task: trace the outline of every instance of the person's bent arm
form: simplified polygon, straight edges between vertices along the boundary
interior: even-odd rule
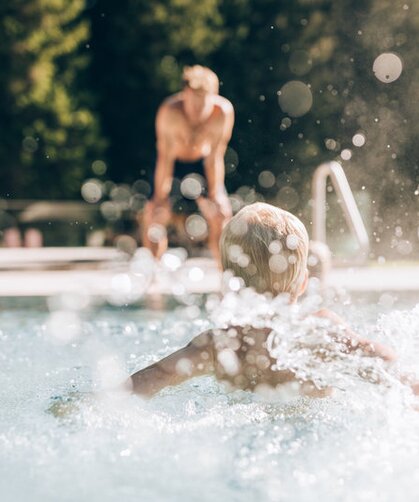
[[[230,103],[226,108],[221,127],[220,133],[211,148],[211,152],[205,160],[205,170],[208,186],[208,194],[209,198],[215,201],[224,195],[224,190],[225,168],[224,157],[228,143],[231,137],[234,123],[234,109]]]
[[[157,159],[154,180],[154,189],[153,200],[158,203],[167,200],[171,189],[173,180],[174,160],[172,153],[169,126],[169,111],[165,105],[162,105],[157,113],[156,122],[157,150]]]
[[[396,353],[390,348],[380,343],[363,338],[354,333],[342,319],[335,313],[326,309],[322,309],[315,314],[319,317],[327,318],[334,324],[343,328],[344,332],[344,336],[339,340],[344,342],[347,351],[352,352],[360,349],[365,355],[372,357],[378,357],[388,362],[396,361],[397,357]]]
[[[209,331],[201,334],[196,337],[186,346],[163,359],[133,374],[128,382],[133,392],[144,397],[150,397],[166,387],[178,385],[186,380],[194,377],[212,373],[214,370],[214,365],[212,333]]]
[[[391,348],[377,342],[374,342],[360,337],[350,330],[342,319],[336,314],[326,309],[324,309],[316,313],[319,317],[324,317],[330,319],[333,323],[344,327],[348,335],[347,340],[345,340],[345,344],[350,352],[359,349],[367,355],[369,356],[378,357],[388,362],[393,362],[397,359],[397,355]],[[401,383],[410,387],[414,395],[419,396],[419,378],[414,374],[405,373],[402,371],[398,374],[398,378]],[[419,406],[416,410],[419,411]]]

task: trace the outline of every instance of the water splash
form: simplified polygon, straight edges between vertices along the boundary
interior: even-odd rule
[[[363,383],[381,384],[375,387],[374,392],[385,392],[391,388],[402,389],[406,396],[410,394],[409,387],[402,384],[399,376],[405,372],[414,374],[418,372],[419,367],[417,363],[419,350],[419,332],[413,319],[419,319],[419,306],[409,312],[394,312],[390,315],[380,317],[376,325],[362,330],[361,336],[372,341],[381,341],[400,353],[400,358],[396,365],[390,365],[381,358],[369,355],[355,346],[348,351],[348,329],[346,325],[334,324],[327,318],[315,315],[322,305],[322,298],[317,295],[309,295],[299,304],[290,304],[288,295],[282,295],[272,298],[258,294],[250,289],[242,289],[237,292],[228,291],[221,300],[210,298],[206,304],[212,321],[217,327],[225,329],[231,326],[250,326],[256,330],[267,329],[269,333],[266,340],[266,345],[270,356],[275,363],[270,368],[276,371],[288,370],[294,374],[297,381],[313,383],[317,389],[337,388],[346,391],[360,389]],[[410,359],[406,359],[406,350],[397,342],[401,328],[406,335],[404,342],[409,348]]]
[[[204,314],[192,321],[186,320],[181,312],[165,312],[118,309],[96,311],[84,320],[85,336],[66,346],[52,344],[44,329],[49,313],[30,310],[0,311],[0,401],[2,408],[0,419],[0,489],[4,500],[58,501],[88,499],[94,502],[112,500],[193,500],[198,493],[201,500],[265,500],[269,501],[322,500],[338,501],[371,500],[416,502],[419,491],[419,450],[418,414],[402,399],[398,388],[391,387],[381,394],[380,387],[361,380],[353,392],[339,392],[324,400],[303,397],[281,402],[267,402],[253,393],[241,391],[226,394],[212,377],[191,380],[179,387],[167,389],[147,403],[134,396],[111,396],[95,399],[88,393],[95,377],[91,370],[101,350],[87,350],[88,339],[96,335],[109,352],[117,354],[129,372],[149,364],[179,348],[210,325]],[[367,322],[361,307],[345,305],[354,322],[356,311],[359,334],[396,346],[402,363],[413,370],[417,367],[419,308],[392,312]],[[249,292],[230,293],[223,300],[213,294],[207,300],[211,313],[211,325],[251,318],[253,307],[264,323],[274,306],[283,314],[282,322],[289,325],[298,314],[285,308],[286,299],[268,299],[259,304]],[[319,308],[321,298],[309,297],[297,308],[308,313]],[[71,413],[58,419],[45,410],[55,404],[55,413]],[[370,303],[375,315],[380,307]],[[244,310],[242,295],[249,302]],[[223,319],[217,318],[217,312],[223,312]]]

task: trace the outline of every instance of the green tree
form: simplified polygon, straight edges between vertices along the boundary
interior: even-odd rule
[[[85,178],[91,163],[102,151],[104,144],[100,137],[98,124],[91,107],[92,97],[86,89],[85,70],[89,60],[89,50],[86,44],[89,38],[89,22],[81,17],[85,6],[85,0],[16,0],[2,4],[0,15],[0,61],[2,69],[0,77],[0,126],[2,133],[0,152],[0,168],[1,195],[13,197],[74,197],[80,193],[80,183]]]
[[[365,217],[369,226],[374,253],[397,256],[410,254],[417,239],[419,163],[417,106],[417,66],[419,54],[416,50],[419,14],[419,2],[372,0],[349,0],[338,2],[327,0],[301,0],[294,2],[267,0],[234,0],[224,3],[221,12],[227,32],[224,44],[211,54],[212,65],[223,76],[223,88],[235,105],[237,116],[233,145],[240,159],[239,168],[232,172],[228,181],[230,190],[246,184],[270,199],[297,212],[302,212],[310,197],[309,187],[313,170],[322,161],[335,159],[342,161],[353,189],[369,195],[363,197]],[[278,92],[285,83],[297,80],[309,86],[313,100],[312,107],[304,115],[294,116],[278,104]],[[401,57],[404,67],[401,77],[391,82],[382,82],[374,75],[373,64],[378,55],[391,52]],[[259,172],[270,170],[277,179],[270,188],[262,187],[258,181]],[[351,140],[356,133],[363,133],[366,140],[364,147],[356,147]],[[351,149],[352,159],[345,162],[340,155],[343,149]]]
[[[350,89],[345,98],[337,140],[343,148],[351,148],[352,158],[345,166],[353,185],[369,194],[370,204],[370,234],[375,255],[381,254],[395,258],[412,257],[418,237],[417,223],[419,215],[418,185],[419,181],[419,146],[416,138],[419,133],[417,68],[419,63],[419,55],[416,48],[419,23],[419,2],[376,0],[355,3],[348,0],[337,6],[337,18],[350,17],[351,23],[341,25],[339,31],[341,58],[340,68],[344,75],[341,79],[341,89]],[[365,143],[361,148],[351,144],[355,133],[364,134]],[[397,61],[403,65],[399,74]]]
[[[211,55],[212,64],[223,78],[223,91],[236,107],[236,123],[233,145],[239,156],[239,168],[230,174],[228,181],[231,190],[243,184],[253,187],[269,199],[275,198],[282,188],[294,186],[293,191],[283,191],[287,200],[287,194],[294,193],[293,197],[287,201],[281,198],[277,201],[293,210],[303,206],[309,195],[300,193],[305,180],[309,180],[314,167],[330,155],[323,141],[328,129],[335,131],[343,106],[338,98],[324,92],[333,74],[333,59],[338,48],[337,23],[333,22],[334,9],[331,0],[324,0],[291,2],[271,0],[236,0],[223,3],[222,13],[227,32],[224,44]],[[300,115],[280,107],[278,94],[286,83],[296,81],[301,83],[301,87],[311,94],[313,104]],[[277,179],[268,189],[258,183],[259,173],[269,170]]]

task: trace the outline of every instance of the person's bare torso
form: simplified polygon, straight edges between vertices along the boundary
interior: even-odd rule
[[[254,391],[265,386],[276,388],[291,382],[299,383],[292,371],[286,370],[278,370],[275,366],[276,360],[271,357],[267,347],[267,340],[271,330],[267,329],[257,329],[250,327],[232,327],[228,329],[213,331],[214,370],[217,379],[226,384],[232,389],[237,389]],[[299,393],[315,397],[324,397],[330,394],[331,389],[318,390],[311,382],[300,382]]]
[[[188,162],[204,158],[211,154],[219,139],[223,132],[226,117],[232,108],[231,103],[226,99],[220,96],[213,96],[214,107],[210,116],[202,122],[194,124],[189,121],[184,110],[183,105],[182,92],[168,98],[162,105],[166,112],[165,116],[167,121],[167,142],[170,157],[174,159]]]

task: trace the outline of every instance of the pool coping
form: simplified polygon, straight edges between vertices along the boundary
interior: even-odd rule
[[[119,274],[130,276],[129,262],[117,262],[109,262],[101,267],[91,268],[71,268],[67,270],[48,270],[38,269],[0,270],[0,297],[11,297],[50,296],[66,292],[80,292],[91,296],[106,297],[111,296],[115,288],[115,277]],[[328,275],[325,286],[352,291],[408,291],[417,292],[419,297],[419,265],[386,264],[385,266],[335,268]],[[173,285],[181,286],[185,292],[202,294],[219,292],[221,288],[221,275],[214,261],[208,258],[191,258],[186,261],[182,268],[170,277],[166,274],[157,275],[146,290],[146,294],[173,294]]]

